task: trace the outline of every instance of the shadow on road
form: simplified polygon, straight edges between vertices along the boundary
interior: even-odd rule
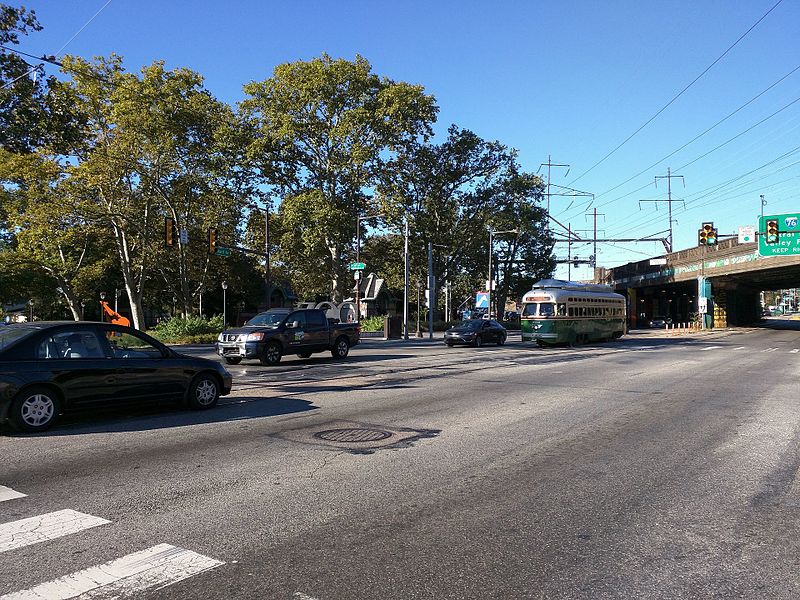
[[[203,411],[192,411],[180,409],[173,404],[140,406],[123,409],[102,408],[89,413],[76,412],[63,416],[58,424],[51,430],[38,434],[23,434],[24,437],[52,437],[81,435],[99,433],[132,432],[183,427],[203,424],[239,421],[313,411],[319,409],[310,401],[290,398],[236,397],[221,400],[217,407]],[[14,432],[7,430],[3,434],[17,436]]]

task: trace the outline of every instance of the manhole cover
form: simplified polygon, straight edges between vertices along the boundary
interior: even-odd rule
[[[393,433],[386,431],[377,429],[365,428],[344,428],[340,429],[334,429],[322,431],[313,434],[315,438],[322,439],[327,441],[348,443],[363,442],[373,442],[385,439],[391,437]]]

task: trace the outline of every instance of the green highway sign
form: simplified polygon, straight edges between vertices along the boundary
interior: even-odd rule
[[[759,233],[758,237],[759,255],[764,256],[800,256],[800,213],[793,214],[769,215],[759,218]]]
[[[366,266],[365,263],[361,262],[354,262],[349,265],[349,269],[353,271],[358,271],[365,270]]]
[[[217,247],[215,250],[215,255],[225,257],[230,256],[231,252],[230,248],[221,247]]]

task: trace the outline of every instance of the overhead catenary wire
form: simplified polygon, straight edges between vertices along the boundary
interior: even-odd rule
[[[56,51],[54,55],[38,57],[10,48],[3,46],[1,48],[48,63],[61,67],[61,63],[54,58],[58,55],[86,28],[113,0],[107,0],[103,6],[85,23]],[[0,89],[5,89],[19,80],[29,75],[44,65],[40,64],[32,67],[29,71],[13,80],[3,85]]]
[[[597,167],[615,153],[642,130],[653,121],[688,90],[721,60],[770,14],[777,6],[781,4],[782,0],[779,0],[732,44],[694,79],[679,92],[651,117],[624,140],[588,169],[572,180],[568,185],[572,185]]]
[[[788,73],[743,104],[678,148],[619,184],[603,192],[596,195],[595,198],[599,198],[621,187],[654,168],[698,140],[735,115],[782,82],[800,69],[800,64]]]

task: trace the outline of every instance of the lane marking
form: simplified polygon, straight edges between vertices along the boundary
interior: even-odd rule
[[[708,346],[702,349],[705,351],[717,349],[724,348],[721,346]]]
[[[734,348],[734,350],[741,350],[746,348],[745,346],[742,346]]]
[[[32,588],[4,595],[0,600],[65,600],[86,594],[93,600],[120,598],[135,598],[137,594],[149,589],[160,589],[224,564],[223,562],[168,544],[160,544],[147,549],[40,584]]]
[[[762,352],[773,352],[778,350],[780,348],[774,347],[763,349]]]
[[[45,514],[38,516],[10,522],[0,525],[0,553],[38,543],[54,539],[97,526],[110,523],[108,520],[82,513],[69,509]]]
[[[798,348],[790,350],[790,353],[796,353],[800,352],[800,348]]]
[[[20,498],[25,497],[28,495],[16,491],[8,487],[0,485],[0,502]]]
[[[299,591],[294,593],[293,598],[297,599],[298,600],[318,600],[315,598],[307,595]]]

